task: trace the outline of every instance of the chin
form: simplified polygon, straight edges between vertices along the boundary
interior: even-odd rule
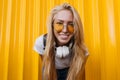
[[[59,40],[60,44],[64,45],[68,43],[70,41],[68,40],[60,40],[60,42]]]

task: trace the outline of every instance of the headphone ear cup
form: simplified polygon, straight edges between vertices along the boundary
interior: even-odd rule
[[[63,46],[63,57],[65,57],[69,55],[69,47],[65,46]]]
[[[69,55],[70,51],[69,53],[69,47],[65,46],[61,46],[63,47],[57,47],[56,50],[56,56],[60,58],[64,58]]]
[[[62,58],[62,53],[63,55],[62,48],[63,47],[57,47],[56,50],[56,56],[60,58]]]

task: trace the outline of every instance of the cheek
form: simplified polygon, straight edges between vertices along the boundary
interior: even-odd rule
[[[73,36],[73,34],[71,34],[69,38],[71,39]]]
[[[53,31],[54,33],[55,38],[59,37],[58,36],[58,34],[55,30]]]

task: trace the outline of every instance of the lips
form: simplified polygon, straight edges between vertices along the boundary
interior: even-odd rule
[[[63,40],[64,40],[68,39],[69,35],[60,35]]]

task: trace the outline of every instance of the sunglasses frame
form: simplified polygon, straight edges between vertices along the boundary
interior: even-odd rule
[[[66,26],[68,30],[68,32],[73,33],[74,31],[74,23],[69,23],[66,25],[65,26],[63,22],[53,22],[53,26],[54,28],[57,32],[61,32]],[[56,28],[54,27],[57,26]],[[59,27],[58,28],[58,26],[59,26]],[[69,28],[69,26],[70,26],[70,27]]]

